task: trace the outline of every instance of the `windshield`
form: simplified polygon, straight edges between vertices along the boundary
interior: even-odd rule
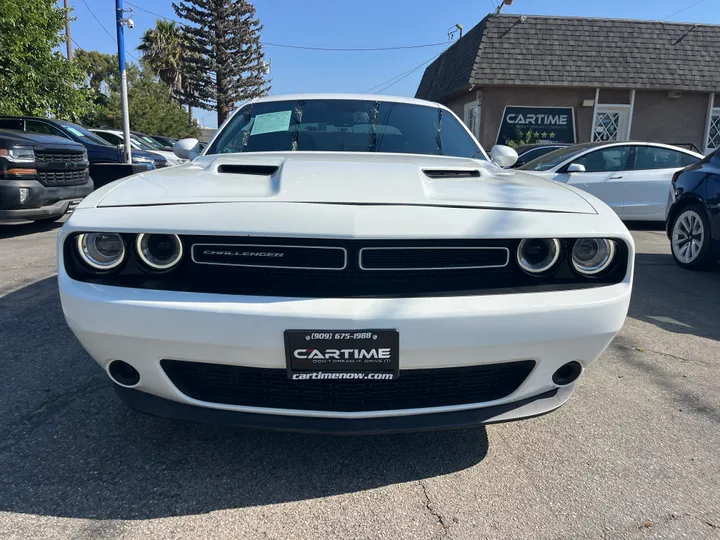
[[[547,171],[555,167],[570,158],[594,146],[598,145],[594,143],[588,144],[581,144],[570,146],[553,151],[530,161],[517,169],[523,170],[542,171]]]
[[[147,146],[149,150],[162,150],[162,146],[155,140],[148,136],[143,134],[138,133],[134,136],[143,142]]]
[[[65,129],[77,137],[83,142],[106,146],[114,146],[95,134],[89,131],[85,128],[76,124],[65,122],[60,122],[60,125]]]
[[[300,151],[373,152],[402,153],[451,156],[486,159],[478,144],[452,114],[438,107],[369,100],[319,100],[261,102],[247,105],[237,112],[208,150],[207,154],[247,152]]]
[[[130,137],[132,144],[136,147],[142,150],[149,151],[155,150],[156,149],[144,142],[145,141],[141,138],[131,133]]]

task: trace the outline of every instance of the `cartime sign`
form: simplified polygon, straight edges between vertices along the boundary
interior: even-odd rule
[[[573,107],[539,107],[505,106],[496,143],[506,145],[513,141],[515,145],[545,142],[572,143],[576,142],[575,132],[574,111]]]

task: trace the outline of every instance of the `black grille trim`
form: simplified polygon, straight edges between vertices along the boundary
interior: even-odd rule
[[[87,168],[83,170],[81,170],[62,172],[37,172],[39,182],[47,187],[80,185],[87,183],[89,179]]]
[[[49,149],[45,150],[34,150],[36,162],[40,164],[47,163],[56,163],[79,162],[87,161],[87,155],[85,151],[79,150],[70,150]]]
[[[444,179],[463,178],[478,178],[481,176],[479,170],[441,170],[423,169],[424,174],[433,179],[446,178]]]
[[[510,250],[506,247],[444,247],[440,246],[432,247],[366,247],[359,250],[359,268],[368,271],[425,271],[502,268],[509,264],[510,258]]]
[[[286,369],[266,369],[165,359],[161,361],[162,368],[179,391],[189,397],[200,401],[228,405],[313,411],[353,412],[426,408],[482,403],[506,398],[518,389],[531,373],[535,365],[534,360],[527,360],[465,367],[415,370],[400,370],[400,378],[390,381],[328,380],[295,381],[288,379]]]
[[[220,266],[226,266],[296,270],[344,270],[347,266],[347,250],[341,247],[268,244],[198,244],[193,245],[191,251],[192,261],[197,264]],[[272,253],[266,256],[250,255],[252,253]],[[211,248],[214,254],[207,254],[208,250],[202,248]],[[286,260],[284,255],[291,255]]]

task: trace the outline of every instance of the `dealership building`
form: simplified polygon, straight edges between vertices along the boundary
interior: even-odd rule
[[[676,144],[706,152],[720,147],[720,26],[651,21],[498,14],[489,15],[464,35],[427,67],[415,97],[444,103],[462,118],[486,149],[497,144],[543,141],[568,142],[641,140]]]

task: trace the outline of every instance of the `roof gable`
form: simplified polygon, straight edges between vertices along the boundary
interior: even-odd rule
[[[490,15],[445,53],[427,69],[416,96],[436,100],[443,99],[468,84],[497,85],[563,86],[698,91],[720,91],[720,26],[633,20],[507,15]],[[469,69],[467,57],[452,68],[444,65],[450,61],[449,53],[455,47],[474,59],[474,64]],[[440,81],[425,80],[429,77]],[[470,34],[479,29],[475,36]]]

